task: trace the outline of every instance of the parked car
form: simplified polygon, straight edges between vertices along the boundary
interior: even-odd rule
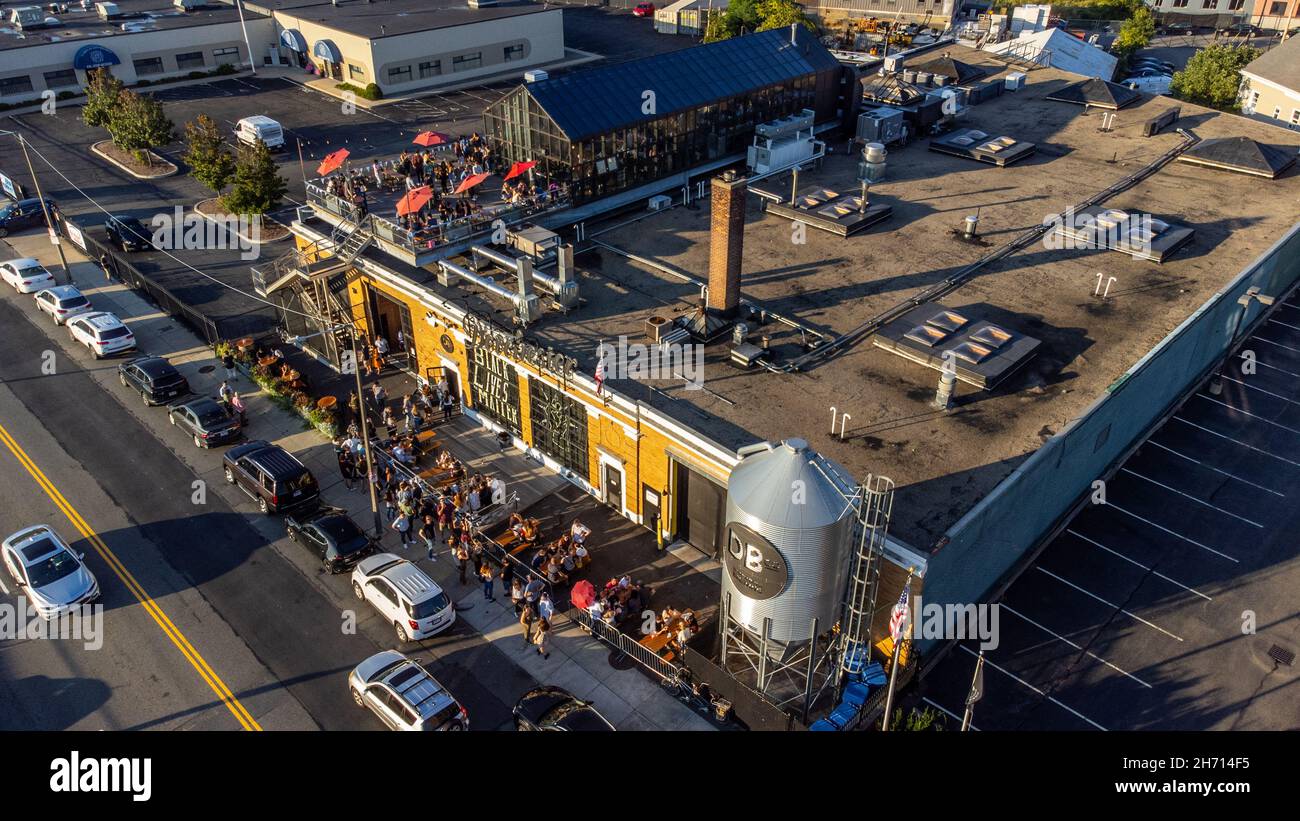
[[[1217,29],[1216,34],[1224,36],[1228,36],[1239,37],[1243,36],[1250,37],[1260,36],[1263,32],[1260,28],[1252,24],[1242,22],[1238,22],[1227,26]]]
[[[1163,34],[1191,34],[1196,28],[1189,23],[1180,22],[1166,24],[1161,30]]]
[[[0,263],[0,279],[16,289],[20,293],[32,293],[52,287],[56,284],[53,276],[38,260],[31,258],[19,258]]]
[[[49,314],[57,325],[62,325],[71,318],[94,310],[89,301],[75,286],[66,285],[47,288],[36,293],[35,300],[38,310]]]
[[[657,7],[652,3],[638,3],[633,10],[633,15],[637,17],[653,17]]]
[[[1141,58],[1133,61],[1130,65],[1130,69],[1145,69],[1149,68],[1162,70],[1163,73],[1171,75],[1177,71],[1177,67],[1172,62],[1158,60],[1150,58]]]
[[[124,252],[153,250],[152,232],[136,218],[122,215],[110,215],[103,225],[109,242],[117,246]]]
[[[159,405],[188,394],[190,389],[187,379],[176,370],[165,358],[153,356],[146,356],[133,359],[120,365],[118,369],[121,385],[138,391],[145,406]]]
[[[231,416],[223,405],[208,397],[203,397],[171,405],[168,409],[169,422],[191,434],[196,447],[206,448],[229,443],[239,438],[242,429],[238,418]]]
[[[399,642],[405,643],[430,637],[448,628],[456,619],[453,603],[441,587],[411,562],[390,553],[382,553],[362,559],[352,572],[352,588],[357,599],[370,603],[392,624]]]
[[[280,447],[261,440],[254,440],[233,447],[223,455],[224,474],[227,482],[235,485],[257,502],[261,512],[266,514],[313,508],[319,505],[319,486],[311,472],[294,456]]]
[[[73,340],[86,346],[97,359],[107,355],[135,349],[136,341],[131,330],[113,314],[108,312],[90,312],[71,319],[66,324]]]
[[[47,226],[41,199],[37,198],[28,198],[11,203],[0,209],[0,238],[4,237],[15,231],[37,225]],[[54,203],[47,199],[44,204],[53,212]]]
[[[595,709],[591,702],[583,701],[564,689],[556,686],[542,686],[529,691],[522,696],[513,708],[514,723],[517,731],[565,731],[574,732],[597,731],[615,731],[614,727]]]
[[[325,507],[305,515],[286,517],[287,534],[291,540],[306,547],[322,560],[325,569],[332,573],[340,573],[352,568],[361,560],[378,552],[377,542],[349,517],[344,509],[333,507]]]
[[[1172,75],[1160,69],[1150,68],[1141,68],[1130,72],[1122,82],[1126,83],[1130,80],[1142,78],[1155,77],[1171,77]]]
[[[9,536],[0,548],[4,563],[10,575],[35,610],[43,619],[53,619],[99,598],[100,590],[96,578],[84,563],[84,556],[73,551],[65,541],[50,527],[42,524],[24,529]]]
[[[390,729],[405,731],[463,731],[469,728],[468,713],[445,688],[420,664],[397,651],[387,650],[371,656],[360,664],[349,674],[348,681],[352,698],[357,705],[371,709]]]

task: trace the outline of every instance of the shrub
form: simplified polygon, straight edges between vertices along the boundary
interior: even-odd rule
[[[364,99],[374,101],[382,98],[382,93],[377,84],[373,83],[368,84],[365,88],[361,88],[346,82],[336,84],[336,88],[341,90],[351,92]]]
[[[203,79],[209,76],[207,72],[197,71],[192,71],[187,74],[187,78],[192,80]]]
[[[61,91],[56,96],[56,100],[61,101],[72,99],[80,95],[76,92],[68,91]]]
[[[211,72],[211,76],[222,76],[231,75],[237,73],[236,68],[231,64],[227,63],[223,63]]]

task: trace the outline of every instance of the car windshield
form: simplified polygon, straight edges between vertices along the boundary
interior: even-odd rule
[[[99,336],[103,340],[110,340],[125,337],[130,335],[130,331],[124,326],[117,327],[101,331]]]
[[[426,600],[410,606],[410,616],[418,621],[435,615],[445,609],[449,603],[449,599],[445,593],[439,592],[438,594]]]
[[[29,582],[32,587],[39,588],[49,585],[75,572],[78,568],[78,563],[75,557],[65,549],[60,548],[58,551],[40,560],[27,568]]]
[[[230,421],[230,418],[222,408],[218,407],[209,407],[196,410],[199,421],[205,428],[222,425]]]
[[[72,297],[66,298],[60,301],[60,307],[67,308],[71,308],[80,307],[88,304],[88,300],[83,296],[80,295]]]
[[[315,485],[315,480],[309,472],[304,472],[286,480],[282,483],[290,490],[302,490],[309,489]]]

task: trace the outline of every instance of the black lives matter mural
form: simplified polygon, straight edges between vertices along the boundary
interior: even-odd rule
[[[472,406],[474,410],[505,426],[515,435],[522,433],[519,386],[515,368],[509,362],[478,345],[468,347]]]
[[[529,376],[530,418],[534,446],[553,457],[557,462],[586,479],[589,475],[587,412],[582,404],[538,379]]]

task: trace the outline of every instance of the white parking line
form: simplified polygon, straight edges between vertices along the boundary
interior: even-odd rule
[[[1290,351],[1300,353],[1300,349],[1285,345],[1281,343],[1255,335],[1251,337],[1251,341],[1258,341],[1273,345],[1280,348]]]
[[[1208,601],[1212,601],[1212,597],[1173,579],[1143,564],[1104,545],[1099,542],[1072,529],[1067,527],[1066,532],[1144,570],[1149,573],[1182,589]]]
[[[1287,323],[1282,322],[1274,318],[1269,318],[1266,322],[1280,325],[1289,329],[1300,331],[1300,326],[1291,325]]]
[[[1004,603],[999,603],[1000,609],[1007,611],[1063,642],[1087,655],[1097,661],[1131,679],[1145,687],[1151,689],[1152,685],[1095,654],[1078,644],[1020,613]]]
[[[1206,507],[1262,529],[1263,525],[1199,499],[1130,469],[1124,466],[1121,471],[1137,477]]]
[[[1233,411],[1266,423],[1287,431],[1300,435],[1300,430],[1294,429],[1257,415],[1218,400],[1206,394],[1197,393],[1195,397],[1205,399],[1227,408]]]
[[[1229,478],[1280,497],[1285,498],[1286,494],[1253,482],[1209,464],[1202,462],[1153,440],[1148,440],[1147,444],[1154,446],[1197,465],[1221,474]]]
[[[959,725],[963,718],[962,716],[958,716],[937,703],[928,698],[923,696],[921,700],[958,721]],[[979,728],[972,721],[969,727],[970,730],[979,731]]]
[[[1257,359],[1256,364],[1279,372],[1290,376],[1300,378],[1300,374],[1294,373],[1270,364],[1261,360]]]
[[[1106,506],[1147,524],[1177,538],[1235,563],[1239,563],[1239,560],[1227,554],[1215,549],[1136,514],[1108,501]]]
[[[1185,641],[1181,637],[1113,603],[1108,601],[1061,577],[1035,564],[1036,569],[1083,594],[1088,596],[1146,625],[1159,632],[1169,636],[1180,642]]]
[[[1287,403],[1300,405],[1300,403],[1283,395],[1272,392],[1254,385],[1249,384],[1243,381],[1234,379],[1225,375],[1221,375],[1222,379],[1233,382],[1249,389],[1255,390],[1276,398],[1280,399]]]
[[[1227,436],[1195,423],[1180,416],[1174,416],[1173,419],[1203,431],[1212,435],[1226,440],[1251,450],[1287,463],[1300,468],[1300,462],[1293,461],[1284,457]]]
[[[986,655],[985,664],[1002,673],[1072,714],[1102,731],[1106,731],[1106,728],[1066,705],[1057,699],[989,660]],[[978,658],[978,654],[963,645],[958,645],[966,652]]]

